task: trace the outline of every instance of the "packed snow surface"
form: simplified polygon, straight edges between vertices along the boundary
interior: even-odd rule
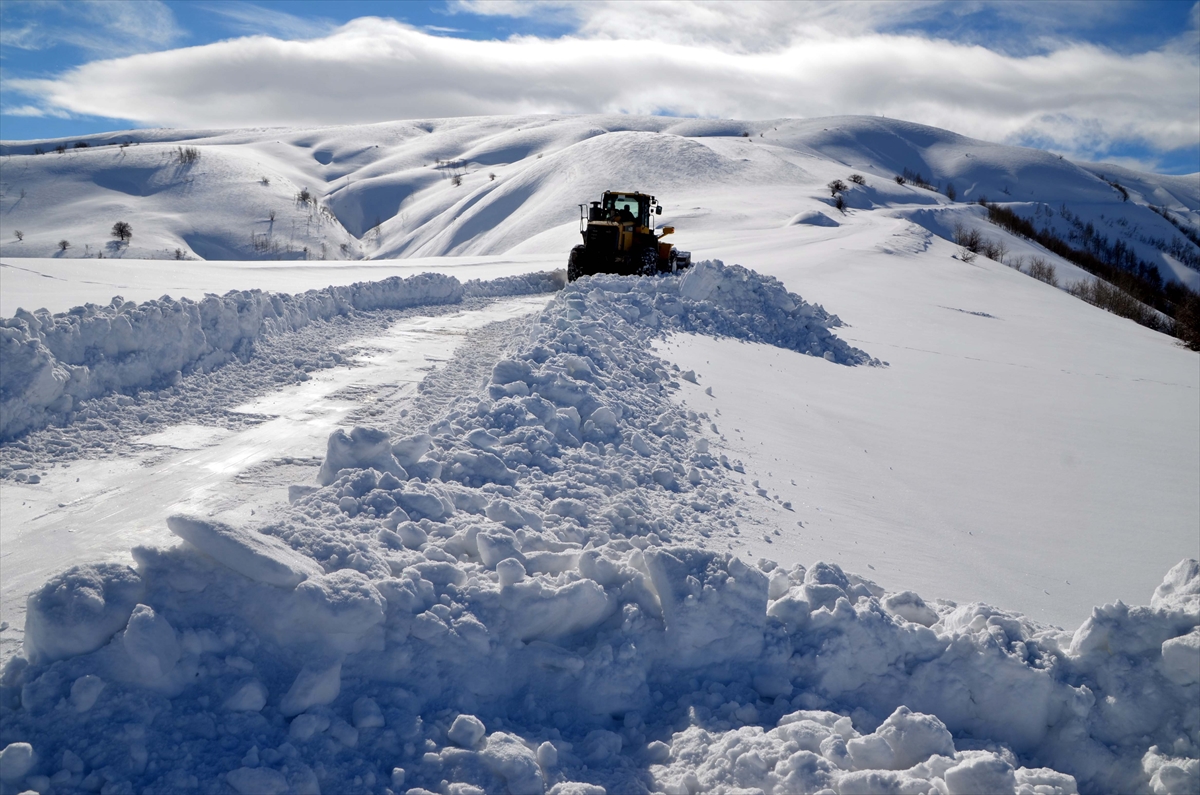
[[[1093,276],[988,224],[975,201],[983,195],[1068,236],[1107,234],[1175,281],[1200,286],[1191,229],[1200,221],[1200,183],[986,143],[895,120],[852,118],[743,122],[601,116],[461,119],[308,130],[138,131],[66,142],[3,143],[0,194],[1,435],[0,792],[517,793],[1197,792],[1200,780],[1200,363],[1170,338],[1109,314],[1012,268],[1013,257],[1044,257],[1064,286]],[[558,292],[565,253],[577,239],[577,205],[612,187],[654,192],[697,265],[685,275],[655,279],[588,277]],[[959,224],[1006,243],[1007,260],[965,262],[948,240]],[[115,220],[132,222],[133,241],[110,240]],[[827,183],[846,180],[840,212]]]

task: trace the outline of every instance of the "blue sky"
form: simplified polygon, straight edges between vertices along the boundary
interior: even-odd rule
[[[984,139],[1043,146],[1080,159],[1105,159],[1169,173],[1200,172],[1200,5],[1189,2],[1010,2],[700,3],[675,0],[644,2],[453,2],[168,0],[35,2],[5,0],[0,6],[0,136],[6,140],[59,137],[144,126],[213,127],[358,123],[425,116],[539,112],[627,112],[760,118],[858,113],[881,114],[939,126]]]

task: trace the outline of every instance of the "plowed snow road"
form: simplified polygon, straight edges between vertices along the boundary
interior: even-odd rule
[[[0,490],[0,617],[7,625],[0,637],[0,660],[6,660],[19,650],[27,595],[58,571],[80,563],[129,559],[132,545],[175,543],[164,522],[169,514],[184,511],[243,521],[270,505],[287,499],[288,484],[311,481],[330,433],[354,411],[380,398],[392,403],[406,401],[429,371],[450,358],[467,334],[489,324],[530,314],[545,306],[549,295],[500,300],[483,309],[433,317],[412,317],[394,324],[384,335],[353,340],[355,366],[315,372],[309,381],[280,389],[234,410],[272,418],[239,432],[197,425],[177,425],[137,439],[141,450],[129,457],[82,461],[48,470],[38,486],[7,481]]]

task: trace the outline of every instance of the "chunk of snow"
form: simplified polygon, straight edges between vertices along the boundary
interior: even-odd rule
[[[127,566],[113,563],[78,565],[56,576],[28,598],[24,642],[25,653],[32,662],[48,662],[94,651],[107,643],[112,636],[126,625],[144,590],[143,582],[139,575]]]
[[[408,474],[393,454],[389,436],[386,432],[371,428],[355,427],[348,434],[342,429],[335,430],[329,437],[326,456],[318,474],[318,482],[324,486],[333,482],[341,469],[354,469],[373,468],[382,473],[390,473],[404,480],[408,480]]]
[[[7,781],[15,781],[21,779],[31,770],[37,759],[34,749],[29,743],[19,742],[14,742],[7,745],[0,753],[0,779]]]
[[[330,703],[336,699],[341,689],[341,659],[333,660],[315,660],[305,665],[301,670],[280,703],[280,712],[285,716],[289,717],[303,712],[311,707]]]
[[[307,578],[321,574],[321,569],[312,560],[297,553],[275,538],[219,522],[176,514],[168,517],[167,524],[170,531],[223,565],[253,580],[288,589],[293,588]]]
[[[139,604],[133,609],[122,637],[123,647],[135,669],[145,679],[152,680],[164,677],[171,672],[181,655],[177,634],[168,621],[147,605]]]
[[[475,715],[461,714],[456,717],[447,733],[447,738],[462,748],[474,749],[478,747],[486,732],[484,724]]]

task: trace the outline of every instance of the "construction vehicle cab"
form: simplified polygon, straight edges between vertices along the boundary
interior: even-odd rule
[[[568,261],[568,280],[573,281],[583,276],[599,273],[610,273],[626,275],[651,275],[662,272],[675,272],[690,265],[690,253],[680,251],[661,239],[675,230],[669,226],[656,231],[653,216],[662,214],[662,208],[652,195],[635,192],[605,191],[601,200],[580,206],[580,230],[584,243],[573,248]]]

